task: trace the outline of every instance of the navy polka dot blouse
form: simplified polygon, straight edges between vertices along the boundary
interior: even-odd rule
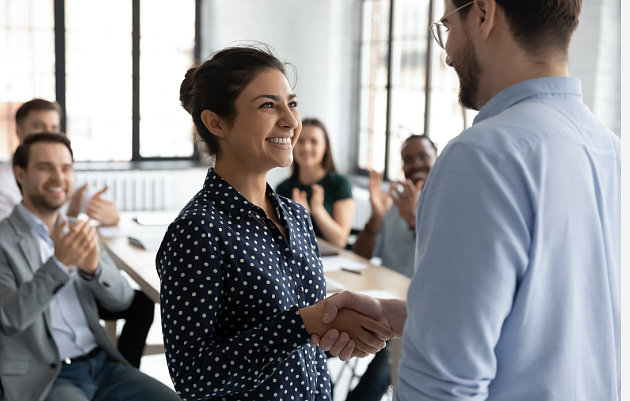
[[[210,168],[202,191],[198,192],[169,227],[157,254],[156,265],[161,282],[161,312],[165,351],[170,375],[179,396],[184,400],[330,400],[330,383],[325,354],[317,347],[308,345],[309,335],[297,310],[312,305],[325,298],[325,281],[319,251],[309,215],[301,205],[278,195],[267,185],[268,197],[274,204],[280,222],[288,229],[288,241],[261,208],[251,203]]]

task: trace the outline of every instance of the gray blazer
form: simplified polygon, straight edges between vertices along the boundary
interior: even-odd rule
[[[113,359],[128,363],[111,343],[100,324],[96,301],[105,309],[113,311],[123,311],[131,305],[134,293],[126,279],[122,276],[105,250],[101,247],[101,273],[95,280],[85,280],[78,275],[73,278],[61,270],[52,258],[42,265],[39,246],[18,210],[14,209],[10,217],[0,222],[0,381],[4,390],[5,401],[44,400],[49,392],[61,369],[59,352],[51,333],[51,320],[49,304],[57,292],[66,285],[74,285],[91,329],[100,347]]]

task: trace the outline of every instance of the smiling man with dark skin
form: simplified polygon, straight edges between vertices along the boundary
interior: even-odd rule
[[[472,126],[450,142],[442,152],[424,186],[416,217],[415,271],[406,300],[381,300],[348,291],[327,299],[324,322],[334,317],[338,308],[349,307],[390,325],[395,334],[403,337],[395,401],[449,400],[572,401],[620,400],[620,356],[621,152],[620,139],[602,124],[583,103],[580,80],[568,77],[568,53],[571,38],[578,24],[582,0],[444,0],[445,15],[431,27],[436,41],[447,51],[446,63],[454,68],[460,79],[460,104],[479,111]],[[328,340],[325,335],[319,345],[326,350]]]

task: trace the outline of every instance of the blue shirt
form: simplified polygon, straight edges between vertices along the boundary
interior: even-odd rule
[[[396,401],[444,400],[584,401],[620,399],[620,231],[621,195],[620,140],[599,122],[582,102],[580,80],[566,77],[548,77],[521,82],[498,93],[480,111],[472,127],[450,142],[438,159],[422,191],[417,217],[416,271],[408,293],[408,315],[403,334],[403,346]]]
[[[297,310],[312,305],[325,298],[326,289],[319,249],[309,215],[301,205],[278,195],[267,185],[267,195],[275,207],[279,220],[287,229],[288,241],[260,207],[252,204],[211,169],[208,173],[203,189],[193,198],[169,227],[156,257],[156,265],[161,283],[160,300],[165,350],[169,371],[177,393],[184,400],[203,400],[218,397],[223,400],[330,400],[330,383],[325,354],[317,347],[307,345],[310,337]]]
[[[70,280],[55,296],[50,303],[51,322],[52,326],[51,331],[59,351],[60,359],[71,358],[88,353],[98,345],[93,333],[89,327],[85,313],[82,307],[74,284],[74,280]],[[75,279],[77,275],[77,268],[68,267],[61,263],[54,255],[54,244],[50,236],[48,227],[21,203],[15,206],[28,225],[39,246],[42,264],[52,258],[61,269]],[[64,220],[65,216],[60,213],[59,220]]]
[[[412,278],[414,271],[415,237],[414,232],[410,230],[407,222],[402,218],[395,203],[387,212],[384,217],[381,227],[378,232],[372,254],[372,256],[380,258],[382,266],[389,268],[406,276]]]

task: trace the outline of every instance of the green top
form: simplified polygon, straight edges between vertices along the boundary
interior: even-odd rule
[[[328,213],[333,217],[333,206],[334,202],[345,199],[352,198],[352,185],[350,181],[346,176],[338,174],[335,172],[330,172],[323,177],[317,184],[323,187],[324,191],[324,201],[323,205]],[[278,185],[276,189],[276,193],[287,198],[292,199],[292,192],[295,187],[302,191],[306,191],[309,204],[312,196],[312,187],[302,184],[297,176],[292,176]],[[314,231],[318,237],[322,237],[321,233],[313,220]]]

